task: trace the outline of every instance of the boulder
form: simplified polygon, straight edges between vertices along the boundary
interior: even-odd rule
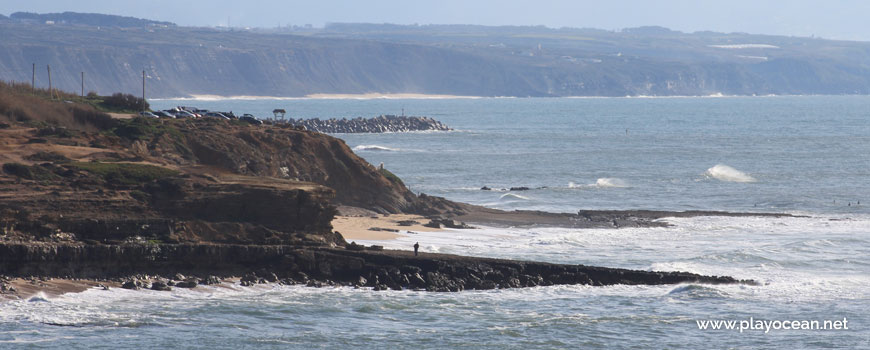
[[[213,275],[209,275],[204,279],[200,280],[199,284],[207,285],[221,284],[221,280],[218,277]]]
[[[199,280],[195,278],[189,278],[188,280],[182,281],[176,283],[175,286],[181,288],[194,288],[199,284]]]
[[[171,291],[172,289],[166,282],[158,280],[159,281],[154,281],[151,285],[151,289],[157,291]]]

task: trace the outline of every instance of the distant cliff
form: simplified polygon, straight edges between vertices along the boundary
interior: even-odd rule
[[[0,21],[0,79],[30,82],[32,63],[37,63],[37,86],[48,86],[46,65],[51,65],[53,86],[78,92],[82,71],[85,75],[85,89],[105,94],[118,91],[141,95],[143,70],[147,73],[146,97],[175,97],[199,94],[281,96],[302,96],[319,93],[352,94],[373,92],[492,96],[613,96],[639,95],[870,94],[870,43],[802,38],[704,32],[686,34],[652,26],[617,32],[588,29],[552,29],[541,27],[413,26],[358,24],[336,24],[323,29],[294,32],[290,30],[254,31],[177,27],[150,21],[116,20],[119,24],[111,28],[92,24],[114,22],[108,18],[93,18],[80,14],[65,14],[65,19],[46,25],[46,15],[18,14]]]
[[[70,12],[41,14],[25,12],[16,12],[11,14],[8,18],[24,22],[45,24],[47,22],[52,22],[56,24],[73,24],[95,26],[118,27],[164,26],[175,26],[175,24],[170,22],[156,21],[131,17],[90,13],[82,13]]]

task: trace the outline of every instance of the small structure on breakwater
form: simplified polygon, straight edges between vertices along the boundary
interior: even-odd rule
[[[386,115],[382,115],[374,118],[363,118],[361,117],[350,119],[345,118],[339,119],[334,118],[322,120],[318,118],[308,119],[297,119],[289,118],[285,121],[290,124],[303,127],[308,130],[324,133],[373,133],[396,132],[423,131],[450,131],[452,129],[438,121],[429,117],[415,116],[408,117],[404,116]]]
[[[285,117],[286,111],[287,110],[281,109],[274,109],[273,111],[274,119],[277,121],[283,121]]]

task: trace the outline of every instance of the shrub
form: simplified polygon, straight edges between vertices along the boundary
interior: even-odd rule
[[[3,171],[9,174],[17,176],[26,179],[43,181],[44,180],[50,180],[58,178],[54,173],[40,166],[29,166],[18,163],[5,163],[3,166]]]
[[[71,159],[63,155],[57,153],[51,152],[41,151],[34,154],[25,157],[25,159],[33,161],[53,162],[60,163],[65,163],[71,161]]]
[[[127,111],[140,111],[147,110],[150,106],[144,99],[128,94],[116,93],[105,98],[102,104],[109,109]]]
[[[148,194],[142,191],[138,190],[132,190],[134,191],[130,191],[130,196],[134,199],[141,202],[147,202],[149,198],[150,198]]]
[[[39,136],[54,136],[62,138],[71,138],[76,136],[78,133],[65,127],[50,125],[45,125],[38,128],[36,135]]]
[[[92,107],[85,107],[77,105],[74,105],[71,109],[73,118],[77,123],[87,125],[92,125],[101,130],[106,130],[110,129],[118,124],[118,121],[107,114],[93,109]]]
[[[174,127],[169,124],[159,120],[141,117],[137,117],[126,120],[119,121],[113,132],[117,136],[127,139],[134,140],[149,139],[155,136],[163,133],[167,133],[177,139],[181,139],[181,133]]]
[[[103,177],[106,181],[129,185],[137,185],[149,182],[166,177],[177,175],[178,171],[152,165],[132,163],[114,163],[92,162],[74,162],[69,165],[82,169]]]

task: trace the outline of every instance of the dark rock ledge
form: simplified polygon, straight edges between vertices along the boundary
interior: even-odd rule
[[[169,279],[180,274],[197,277],[201,280],[215,280],[214,276],[241,277],[244,284],[275,282],[313,286],[336,285],[371,287],[376,290],[392,289],[396,290],[407,289],[434,291],[453,291],[542,286],[562,284],[579,284],[599,286],[616,284],[645,285],[688,283],[705,283],[714,284],[755,282],[720,276],[706,276],[683,272],[656,272],[577,265],[569,265],[424,253],[417,257],[408,251],[380,251],[276,245],[168,244],[92,245],[53,243],[0,243],[0,274],[15,276],[52,276],[56,277],[124,280],[130,276],[145,274]]]

